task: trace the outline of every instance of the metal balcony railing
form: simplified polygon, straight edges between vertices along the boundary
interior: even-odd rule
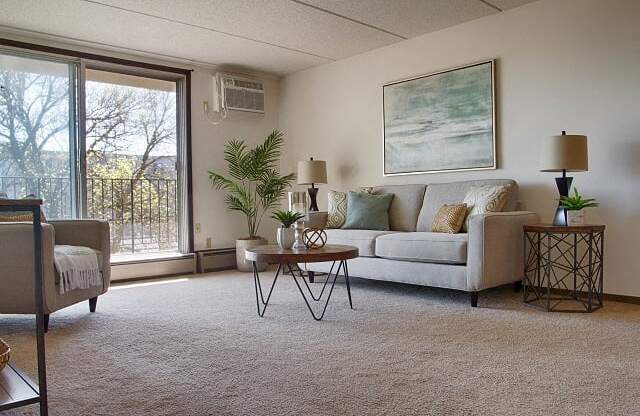
[[[110,221],[112,253],[117,254],[128,254],[178,250],[178,226],[177,181],[173,179],[140,179],[130,178],[120,179],[89,177],[86,181],[86,217]],[[13,176],[0,178],[0,192],[6,193],[9,198],[21,198],[33,194],[43,199],[46,217],[53,219],[74,217],[70,177],[35,177]]]

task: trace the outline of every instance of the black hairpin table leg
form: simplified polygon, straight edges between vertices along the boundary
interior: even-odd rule
[[[330,287],[324,306],[320,315],[316,315],[302,287],[298,281],[298,279],[294,273],[291,274],[305,302],[314,320],[319,321],[323,319],[325,313],[330,300],[332,295],[333,290],[341,269],[342,269],[346,278],[347,273],[346,266],[346,262],[347,261],[343,260],[339,262],[338,268],[333,276],[333,280]],[[327,281],[331,280],[331,273],[327,277]],[[316,298],[313,298],[313,294],[311,294],[313,300]],[[290,264],[288,268],[291,268]],[[302,277],[302,278],[304,282],[304,278]]]
[[[353,308],[347,262],[346,260],[339,260],[337,269],[333,272],[337,261],[334,261],[327,276],[320,293],[316,296],[307,282],[301,269],[294,263],[280,263],[275,274],[273,281],[265,299],[256,262],[252,260],[252,265],[256,300],[257,312],[260,317],[264,317],[267,308],[276,283],[281,273],[289,273],[292,277],[303,299],[313,318],[317,321],[322,320],[324,316],[331,298],[337,279],[341,273],[344,275],[346,283],[349,302],[351,309]],[[311,302],[321,302],[327,287],[329,287],[321,313],[317,314],[311,306]],[[299,281],[301,279],[308,293],[308,296]]]
[[[347,290],[350,307],[352,309],[353,309],[352,296],[351,297],[350,282],[348,269],[348,265],[346,261],[344,261],[344,274]]]
[[[336,262],[334,261],[326,278],[320,293],[317,297],[314,295],[312,290],[305,278],[304,273],[297,264],[292,268],[291,265],[287,265],[290,275],[294,276],[294,268],[298,272],[301,279],[304,283],[314,302],[320,301],[327,286],[329,279],[332,274]],[[311,280],[310,283],[314,283]],[[342,261],[339,266],[340,267]]]
[[[265,301],[256,264],[255,260],[252,264],[254,280],[254,284],[256,297],[257,312],[260,317],[264,317],[264,315],[274,288],[281,271],[282,271],[282,265],[279,265],[277,270],[266,300]],[[262,302],[263,307],[259,306]]]

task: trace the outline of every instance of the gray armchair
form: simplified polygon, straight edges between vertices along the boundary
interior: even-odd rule
[[[92,220],[58,220],[42,224],[42,250],[45,324],[45,332],[48,328],[49,315],[58,310],[89,299],[90,312],[95,312],[98,296],[107,292],[110,284],[110,242],[109,225],[106,221]],[[15,314],[35,314],[32,226],[28,223],[0,223],[0,313]],[[55,244],[90,247],[96,251],[103,280],[103,286],[71,291],[61,294],[59,288],[60,279],[54,265],[54,248]]]

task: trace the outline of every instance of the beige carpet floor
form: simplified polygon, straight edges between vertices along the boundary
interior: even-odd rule
[[[265,319],[256,316],[252,279],[246,274],[227,272],[152,285],[121,287],[100,298],[97,314],[89,314],[86,302],[53,314],[47,341],[51,415],[506,415],[640,415],[640,307],[611,302],[594,314],[550,314],[523,306],[509,287],[482,292],[479,308],[470,308],[465,293],[362,280],[353,282],[354,310],[349,310],[344,284],[338,286],[323,322],[312,321],[291,279],[280,280]],[[34,373],[34,361],[31,319],[17,316],[0,317],[0,335],[13,345],[15,362]],[[24,411],[8,414],[32,414]]]

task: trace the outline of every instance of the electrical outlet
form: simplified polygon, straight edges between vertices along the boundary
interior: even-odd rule
[[[200,234],[201,232],[201,225],[200,223],[196,223],[194,226],[194,230],[196,234]]]
[[[207,237],[206,240],[206,248],[208,249],[212,248],[212,239],[211,237]]]

